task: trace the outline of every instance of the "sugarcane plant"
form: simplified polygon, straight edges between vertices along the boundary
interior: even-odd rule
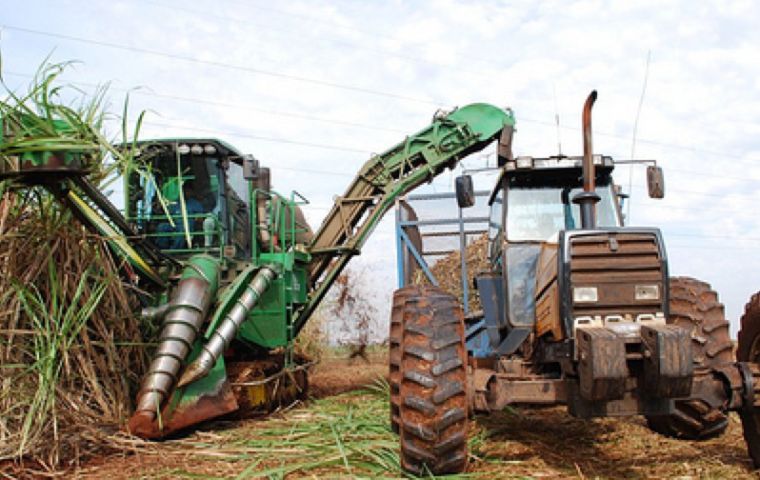
[[[131,399],[148,360],[145,345],[156,331],[133,314],[134,304],[118,274],[121,262],[107,247],[106,239],[83,228],[47,189],[20,184],[9,178],[0,181],[0,419],[0,459],[30,458],[46,469],[62,466],[106,444],[106,430],[91,427],[100,424],[119,425],[131,409]],[[88,172],[90,181],[100,189],[107,189],[117,176],[116,172],[132,160],[129,151],[118,151],[103,131],[109,117],[106,111],[107,84],[88,93],[60,83],[60,77],[72,64],[45,62],[22,92],[10,87],[0,72],[4,97],[0,102],[1,139],[0,146],[0,173],[14,170],[22,164],[40,164],[44,156],[56,158],[62,164],[77,165]],[[140,115],[133,131],[128,133],[126,115],[129,103],[125,100],[120,142],[130,141],[139,129],[144,115]]]

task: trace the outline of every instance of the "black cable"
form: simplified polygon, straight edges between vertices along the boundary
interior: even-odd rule
[[[193,63],[228,69],[300,82],[313,84],[338,89],[395,99],[432,105],[439,107],[444,105],[442,101],[416,98],[390,92],[316,79],[280,72],[272,71],[245,66],[210,60],[204,60],[192,57],[138,47],[134,47],[110,42],[83,38],[71,35],[38,30],[4,24],[0,28],[18,32],[55,38],[126,51],[163,57]]]

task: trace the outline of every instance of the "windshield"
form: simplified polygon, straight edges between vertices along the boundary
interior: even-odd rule
[[[218,184],[218,176],[217,159],[213,157],[195,157],[183,156],[178,158],[172,155],[166,155],[158,158],[153,161],[150,169],[141,175],[134,173],[130,183],[130,211],[138,222],[156,217],[165,216],[165,212],[160,202],[162,201],[170,210],[180,202],[180,188],[185,194],[185,201],[199,204],[198,210],[211,211],[217,206]]]
[[[128,189],[128,219],[136,224],[140,233],[144,234],[158,247],[163,250],[177,250],[218,246],[220,238],[218,222],[212,220],[220,217],[218,157],[214,156],[198,155],[177,155],[171,150],[160,151],[146,163],[146,168],[140,173],[134,171],[130,174]]]
[[[510,184],[507,190],[507,239],[511,241],[524,241],[528,240],[539,241],[547,240],[560,230],[581,228],[580,210],[578,205],[571,202],[567,205],[563,204],[562,197],[563,189],[559,187],[535,186],[520,186]],[[613,193],[611,185],[597,186],[596,191],[601,198],[600,202],[596,204],[597,225],[601,227],[613,227],[620,226]],[[567,198],[571,199],[583,189],[579,187],[570,190]]]

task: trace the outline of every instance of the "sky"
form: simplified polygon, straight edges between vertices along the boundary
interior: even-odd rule
[[[631,196],[629,224],[661,227],[665,236],[671,274],[692,276],[711,283],[725,304],[734,337],[745,302],[760,288],[760,226],[756,209],[760,199],[760,33],[755,24],[760,15],[760,3],[749,1],[522,1],[304,1],[276,2],[233,0],[182,2],[174,0],[90,1],[0,0],[0,50],[3,76],[9,87],[22,89],[46,57],[55,62],[75,60],[62,80],[86,91],[109,82],[112,112],[119,116],[127,91],[132,122],[140,111],[148,111],[141,137],[212,136],[224,139],[272,168],[274,187],[281,192],[296,190],[310,199],[306,214],[315,227],[371,153],[384,151],[425,126],[436,111],[482,101],[513,109],[518,123],[513,146],[516,154],[538,156],[581,153],[580,110],[592,88],[600,93],[594,109],[594,151],[620,159],[655,159],[665,172],[666,198],[658,200],[647,199],[644,168],[617,168],[615,178]],[[396,280],[392,215],[388,215],[369,241],[354,267],[370,276],[384,318]],[[469,169],[494,161],[492,146],[462,162]],[[425,191],[448,191],[456,171],[438,177]]]

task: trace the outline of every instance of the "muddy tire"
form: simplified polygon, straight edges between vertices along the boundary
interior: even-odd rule
[[[420,475],[456,473],[463,471],[467,463],[467,388],[466,367],[467,359],[464,340],[464,323],[462,309],[454,297],[435,287],[417,287],[417,291],[407,297],[402,318],[403,336],[401,343],[401,352],[399,400],[399,418],[402,467],[409,472]]]
[[[732,343],[729,336],[729,323],[725,318],[723,303],[719,302],[717,293],[707,283],[688,277],[672,277],[670,281],[670,312],[668,323],[681,326],[691,331],[695,381],[691,398],[675,400],[675,413],[665,416],[647,416],[647,423],[652,430],[666,436],[683,439],[698,440],[712,438],[723,433],[728,425],[728,414],[722,407],[720,396],[709,391],[700,389],[700,378],[709,374],[710,368],[733,361],[732,354]]]
[[[760,292],[754,294],[746,306],[740,322],[740,330],[738,336],[737,361],[743,362],[760,363]],[[753,461],[755,468],[760,468],[760,412],[753,410],[740,410],[739,412],[743,427],[743,432],[749,454]],[[755,399],[758,395],[757,386],[755,388]]]
[[[403,318],[404,310],[408,297],[418,292],[418,287],[405,287],[394,291],[389,330],[389,380],[390,400],[390,414],[391,428],[394,433],[399,433],[399,408],[400,386],[401,376],[400,372],[401,360],[401,343],[403,336]]]

